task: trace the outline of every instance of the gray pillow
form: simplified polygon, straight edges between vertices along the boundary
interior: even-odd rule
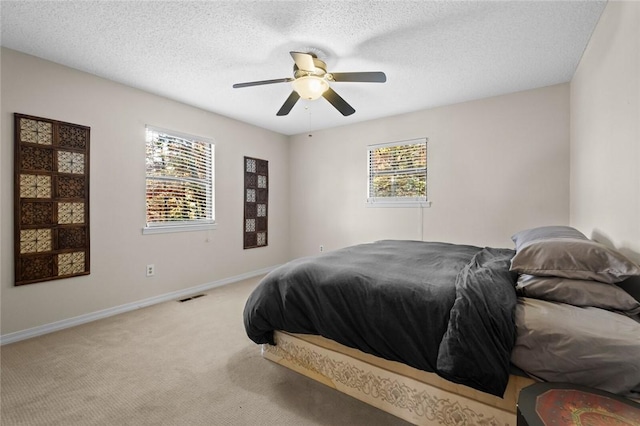
[[[640,275],[640,267],[617,251],[594,241],[570,238],[557,238],[533,241],[521,247],[511,261],[511,270],[519,273],[540,276],[554,276],[573,279],[586,280],[594,280],[609,283],[614,283],[622,281],[628,277]]]
[[[520,250],[520,247],[531,242],[541,240],[553,238],[559,238],[588,239],[585,235],[573,227],[565,226],[544,226],[524,230],[514,234],[511,238],[516,246],[516,250]]]
[[[595,307],[612,311],[618,311],[631,316],[640,314],[640,303],[628,293],[614,284],[601,283],[597,281],[575,280],[557,277],[539,277],[525,274],[519,276],[516,287],[517,292],[521,296],[565,303],[582,307]]]
[[[586,308],[560,303],[528,298],[519,298],[515,315],[517,331],[517,339],[512,351],[511,362],[529,374],[546,381],[557,382],[567,382],[601,389],[626,396],[640,386],[640,323],[629,317],[605,310],[591,307]]]

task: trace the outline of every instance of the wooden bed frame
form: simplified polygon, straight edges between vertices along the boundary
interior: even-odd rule
[[[416,425],[515,426],[517,397],[522,388],[534,383],[534,379],[511,375],[505,395],[501,398],[450,382],[432,373],[425,372],[400,363],[386,360],[345,346],[320,336],[296,334],[276,330],[274,334],[276,346],[262,344],[262,356],[270,360]]]

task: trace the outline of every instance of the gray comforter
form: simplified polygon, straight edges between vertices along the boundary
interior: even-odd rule
[[[375,243],[358,245],[326,253],[322,255],[294,260],[274,270],[264,278],[248,299],[244,311],[244,323],[247,334],[254,342],[274,344],[273,330],[322,335],[343,344],[389,360],[398,361],[491,394],[502,396],[508,380],[511,351],[515,340],[514,310],[516,305],[515,274],[508,272],[514,250],[412,241],[380,241]]]

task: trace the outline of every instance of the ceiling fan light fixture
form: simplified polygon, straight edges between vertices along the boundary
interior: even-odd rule
[[[293,89],[301,96],[299,97],[309,100],[314,100],[319,98],[329,88],[329,84],[324,78],[316,76],[305,76],[295,79],[292,83]]]
[[[382,83],[386,82],[386,75],[382,72],[355,72],[327,73],[326,63],[315,55],[313,51],[305,53],[292,51],[290,54],[294,61],[293,70],[293,78],[284,78],[233,84],[233,88],[239,88],[286,82],[292,82],[293,90],[280,109],[275,115],[280,116],[286,116],[301,97],[307,100],[314,100],[323,97],[345,117],[355,113],[355,109],[350,105],[330,87],[330,82],[369,82]]]

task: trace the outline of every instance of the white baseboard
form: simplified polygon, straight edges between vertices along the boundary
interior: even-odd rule
[[[216,281],[161,295],[94,312],[15,332],[9,333],[4,335],[0,335],[0,345],[12,343],[45,334],[79,325],[104,318],[161,303],[186,297],[221,286],[237,282],[265,274],[269,272],[279,265],[269,267]]]

